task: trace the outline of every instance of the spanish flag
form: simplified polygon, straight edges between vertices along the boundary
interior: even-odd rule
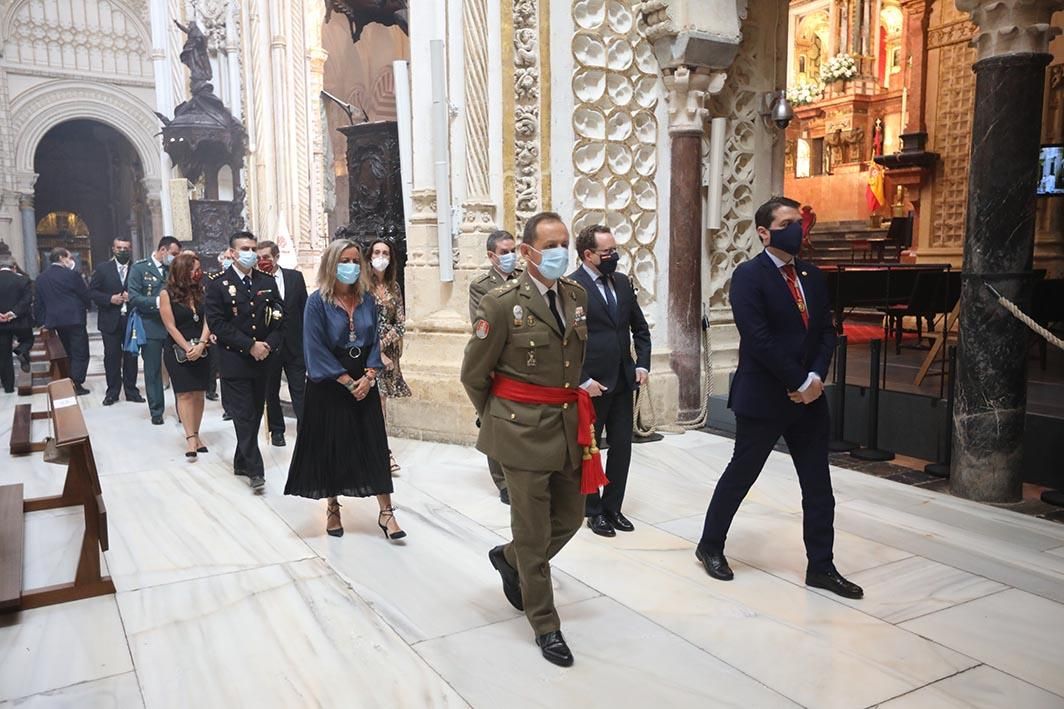
[[[874,213],[885,203],[884,184],[884,175],[882,166],[874,162],[872,162],[870,167],[866,189],[866,199],[870,212]]]

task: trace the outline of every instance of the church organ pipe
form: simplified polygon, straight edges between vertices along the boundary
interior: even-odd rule
[[[453,282],[454,278],[452,254],[452,225],[449,153],[449,112],[446,87],[446,60],[443,40],[430,40],[430,49],[432,72],[432,111],[434,171],[434,178],[436,190],[439,263],[439,276],[441,282]]]

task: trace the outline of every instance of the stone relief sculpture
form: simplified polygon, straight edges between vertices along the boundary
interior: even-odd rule
[[[538,55],[539,49],[536,25],[539,9],[537,0],[515,0],[513,8],[514,77],[513,81],[515,141],[514,148],[514,203],[516,229],[522,228],[525,220],[540,209],[542,176],[540,169],[540,107]]]
[[[637,26],[636,2],[629,0],[591,0],[574,5],[573,19],[578,31],[572,41],[574,72],[572,83],[575,107],[573,124],[576,141],[573,152],[574,182],[574,231],[595,223],[604,223],[612,229],[622,254],[622,266],[633,278],[643,307],[654,301],[659,270],[654,251],[658,236],[657,226],[658,196],[656,184],[658,123],[655,113],[659,94],[658,67],[652,49]]]

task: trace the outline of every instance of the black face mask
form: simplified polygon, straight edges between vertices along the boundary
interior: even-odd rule
[[[777,248],[795,257],[799,252],[802,244],[803,232],[802,224],[799,222],[794,222],[783,228],[769,231],[770,235],[769,246]]]
[[[609,276],[616,271],[619,261],[619,254],[615,254],[610,257],[602,257],[598,266],[598,271],[603,275]]]
[[[125,250],[114,251],[114,256],[117,262],[123,265],[127,264],[130,260],[131,255],[129,251]]]

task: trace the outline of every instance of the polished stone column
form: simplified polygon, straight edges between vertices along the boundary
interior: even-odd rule
[[[975,65],[976,89],[961,302],[951,478],[952,493],[971,499],[995,502],[1018,502],[1022,495],[1022,465],[1029,330],[998,304],[988,285],[1028,311],[1034,282],[1032,273],[1037,177],[1045,71],[1050,59],[1047,42],[1054,35],[1049,21],[1054,10],[1064,7],[1064,0],[1030,3],[1025,0],[958,0],[958,8],[970,11],[979,29],[974,43],[981,55]]]
[[[31,279],[35,279],[39,273],[38,254],[38,245],[36,231],[36,220],[33,194],[23,194],[19,196],[19,201],[24,249],[24,263],[20,264]]]
[[[669,277],[668,316],[668,339],[671,352],[671,365],[679,380],[679,408],[681,416],[697,410],[701,407],[701,349],[700,345],[702,245],[702,209],[701,186],[702,140],[707,112],[703,105],[712,78],[709,74],[691,72],[686,66],[665,77],[669,106],[669,131],[671,142]]]

